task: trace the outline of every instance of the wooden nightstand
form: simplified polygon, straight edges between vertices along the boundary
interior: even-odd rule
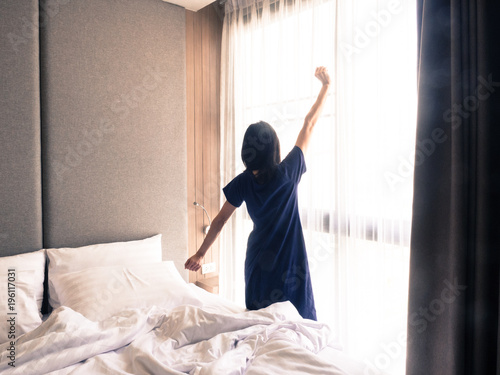
[[[195,285],[202,288],[211,293],[215,294],[219,294],[219,276],[217,275],[218,276],[211,277],[196,281]]]

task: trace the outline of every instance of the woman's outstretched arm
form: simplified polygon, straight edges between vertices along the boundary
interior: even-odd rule
[[[324,67],[318,67],[315,72],[315,76],[321,81],[322,87],[316,101],[311,108],[304,121],[304,124],[299,134],[296,142],[296,146],[300,148],[305,155],[313,129],[320,115],[325,102],[330,83],[330,77],[326,68]]]
[[[228,219],[230,218],[234,211],[237,208],[226,201],[220,211],[217,215],[212,222],[209,230],[202,244],[196,254],[192,256],[186,261],[185,265],[185,269],[192,271],[198,271],[201,267],[201,262],[206,253],[215,241]]]

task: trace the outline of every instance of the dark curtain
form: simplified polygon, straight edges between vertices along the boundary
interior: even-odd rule
[[[464,0],[418,0],[417,14],[418,18],[419,48],[417,146],[416,150],[408,318],[407,374],[444,374],[500,374],[499,353],[499,263],[500,241],[500,4],[494,1]]]

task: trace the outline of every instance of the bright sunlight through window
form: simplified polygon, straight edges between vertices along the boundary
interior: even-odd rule
[[[333,82],[324,111],[317,125],[306,157],[307,171],[300,184],[299,203],[319,320],[330,324],[343,348],[365,364],[367,374],[404,374],[405,361],[408,276],[417,95],[416,80],[416,1],[339,1],[303,1],[301,6],[274,5],[246,11],[244,21],[233,30],[233,68],[236,91],[234,102],[236,150],[240,147],[244,132],[249,124],[261,120],[269,122],[276,130],[280,139],[282,158],[291,150],[308,111],[321,87],[313,76],[316,65],[328,66]],[[245,231],[239,238],[246,238],[253,225],[245,213]],[[240,241],[237,253],[244,254],[246,241]],[[243,170],[237,151],[234,163]]]

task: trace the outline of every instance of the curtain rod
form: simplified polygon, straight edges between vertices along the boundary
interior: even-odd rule
[[[280,4],[285,3],[288,5],[291,5],[299,0],[219,0],[224,2],[225,6],[225,13],[231,13],[235,11],[241,10],[244,12],[249,12],[254,5],[258,11],[262,11],[264,7],[264,3],[266,3],[270,6],[278,7]],[[304,0],[304,2],[308,2],[311,0]]]

